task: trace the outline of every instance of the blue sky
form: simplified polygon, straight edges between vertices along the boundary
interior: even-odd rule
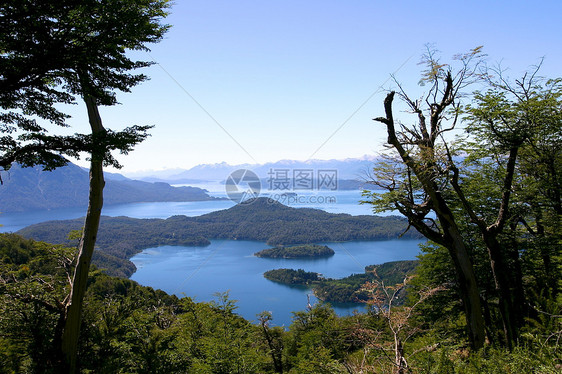
[[[119,158],[124,165],[123,173],[152,169],[187,168],[204,163],[261,163],[283,159],[339,159],[376,155],[384,141],[384,128],[370,119],[383,114],[382,103],[387,90],[394,87],[389,77],[392,72],[414,96],[424,91],[416,85],[421,68],[418,63],[427,43],[435,45],[446,62],[453,55],[483,44],[490,65],[501,61],[511,77],[519,77],[526,68],[545,57],[542,74],[549,77],[561,76],[562,49],[560,45],[562,2],[556,1],[374,1],[360,0],[338,1],[176,0],[167,21],[173,27],[161,43],[152,46],[151,54],[135,53],[136,58],[154,60],[157,64],[143,71],[152,79],[133,89],[132,94],[119,94],[121,105],[101,110],[106,127],[117,129],[134,124],[153,124],[152,136],[127,156]],[[77,106],[73,110],[72,131],[87,132],[85,109]]]

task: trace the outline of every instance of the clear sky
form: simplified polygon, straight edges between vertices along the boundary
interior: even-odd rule
[[[118,129],[134,124],[153,124],[152,136],[127,156],[119,158],[124,166],[123,173],[153,169],[186,168],[205,163],[262,163],[284,159],[344,159],[376,154],[384,141],[384,128],[370,119],[383,114],[382,102],[388,89],[394,87],[388,76],[392,73],[412,91],[423,92],[416,86],[421,68],[418,63],[427,43],[433,43],[447,62],[454,55],[483,44],[490,65],[501,61],[512,77],[519,77],[524,70],[545,57],[542,74],[549,77],[561,76],[562,1],[471,1],[283,0],[258,1],[254,0],[176,0],[166,21],[173,26],[162,42],[153,46],[150,53],[135,54],[141,59],[154,60],[157,64],[143,71],[152,79],[134,88],[132,93],[118,95],[121,105],[101,110],[106,127]],[[71,123],[73,132],[88,132],[85,108],[75,107]]]

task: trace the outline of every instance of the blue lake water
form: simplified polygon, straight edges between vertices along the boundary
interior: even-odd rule
[[[212,200],[210,201],[188,202],[150,202],[107,205],[103,207],[102,214],[108,216],[126,216],[134,218],[167,218],[174,215],[196,216],[232,207],[234,202],[227,200]],[[318,194],[310,193],[298,193],[302,198],[298,201],[290,201],[282,197],[276,196],[281,203],[297,208],[317,208],[332,213],[347,213],[353,215],[371,214],[371,207],[367,205],[359,205],[361,195],[359,191],[337,191],[332,193],[322,192]],[[86,207],[66,208],[10,213],[0,213],[0,232],[13,232],[32,224],[52,220],[59,220],[79,218],[84,216],[86,212]],[[221,197],[225,196],[224,190],[211,191],[212,196]],[[263,194],[267,197],[272,194]]]
[[[275,324],[288,326],[291,322],[292,312],[306,309],[307,303],[307,295],[312,292],[305,288],[285,286],[265,279],[262,274],[268,270],[280,268],[292,268],[321,273],[326,277],[339,278],[356,273],[364,273],[364,266],[397,260],[414,259],[419,252],[418,245],[421,241],[417,240],[397,240],[382,241],[359,241],[339,243],[321,243],[335,250],[335,255],[329,258],[311,259],[271,259],[254,257],[253,253],[269,247],[263,242],[252,241],[212,240],[210,245],[206,247],[165,246],[147,249],[130,259],[137,267],[137,271],[131,278],[141,284],[157,288],[178,296],[189,296],[198,301],[210,301],[215,299],[214,293],[228,291],[231,298],[237,301],[238,313],[250,321],[256,319],[256,314],[265,311],[272,311]],[[349,314],[356,310],[363,310],[364,306],[358,304],[345,306],[335,305],[336,312],[341,315]]]
[[[389,261],[414,259],[419,252],[418,245],[421,241],[411,240],[401,240],[336,243],[323,243],[334,249],[336,254],[329,258],[301,260],[256,258],[253,253],[268,247],[264,242],[213,240],[208,247],[173,247],[167,246],[147,249],[131,258],[139,270],[130,278],[144,285],[154,287],[176,295],[193,297],[197,301],[212,301],[214,293],[229,291],[232,299],[238,300],[238,312],[249,320],[255,320],[257,314],[265,310],[273,312],[274,324],[289,326],[292,312],[306,309],[308,289],[296,287],[289,287],[266,280],[262,275],[265,271],[277,268],[291,268],[322,273],[326,277],[340,278],[355,273],[362,273],[365,266]],[[228,199],[196,202],[148,202],[104,206],[102,214],[108,216],[126,216],[136,218],[167,218],[174,215],[196,216],[232,207],[234,203]],[[285,198],[274,193],[264,194],[290,206],[298,208],[317,208],[333,213],[345,213],[354,215],[371,214],[371,206],[359,204],[362,194],[358,191],[323,191],[315,193],[300,193],[298,201]],[[85,215],[86,208],[65,208],[19,213],[0,213],[0,232],[14,232],[29,225],[45,221],[79,218]],[[363,310],[361,305],[338,305],[334,308],[339,315],[349,314],[356,309]],[[218,184],[208,188],[212,196],[225,197],[224,187]]]

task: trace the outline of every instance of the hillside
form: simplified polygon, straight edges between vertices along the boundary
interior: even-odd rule
[[[3,184],[0,188],[0,212],[16,212],[81,206],[85,207],[87,203],[89,187],[89,179],[88,172],[73,164],[49,172],[43,171],[40,167],[24,168],[15,165],[7,172],[2,172]],[[141,202],[176,201],[199,201],[212,199],[205,190],[193,187],[173,187],[166,183],[152,183],[128,179],[117,174],[107,174],[104,192],[104,200],[107,205],[124,203]]]
[[[330,241],[377,240],[396,238],[405,231],[408,226],[406,220],[398,217],[356,216],[345,214],[334,214],[315,209],[301,208],[291,208],[266,198],[260,198],[249,204],[237,205],[229,209],[214,212],[197,217],[175,216],[165,219],[136,219],[124,217],[102,217],[97,244],[99,250],[116,258],[127,259],[146,248],[162,245],[207,245],[209,239],[254,240],[265,241],[272,245],[309,244]],[[25,237],[53,243],[69,244],[66,238],[70,230],[79,230],[83,223],[83,219],[60,221],[50,221],[29,226],[17,232]],[[412,230],[405,233],[404,238],[421,238],[420,234]]]
[[[319,303],[304,311],[295,311],[289,330],[275,325],[276,319],[270,312],[262,312],[253,324],[236,314],[237,304],[226,293],[218,295],[216,300],[209,303],[195,302],[189,297],[179,298],[126,279],[110,277],[92,268],[85,297],[79,349],[82,372],[101,373],[187,373],[198,372],[279,373],[343,373],[358,358],[363,359],[366,351],[383,352],[373,358],[378,370],[363,371],[391,373],[394,369],[386,351],[372,349],[374,340],[382,348],[394,344],[392,332],[379,313],[363,313],[338,317],[329,305]],[[72,250],[45,243],[26,240],[14,234],[0,234],[0,310],[2,314],[0,321],[0,373],[44,373],[61,372],[52,358],[57,354],[56,338],[60,332],[57,328],[61,315],[60,303],[68,294],[66,270],[61,264]],[[410,355],[412,367],[430,368],[432,373],[559,373],[560,347],[553,342],[550,347],[530,342],[528,348],[517,348],[511,353],[490,347],[485,354],[467,358],[459,353],[463,338],[453,326],[444,331],[440,325],[431,320],[422,324],[431,314],[425,313],[407,321],[408,332],[415,328],[417,333],[408,340],[409,346],[425,348],[422,354]],[[314,285],[319,279],[318,274],[280,269],[269,273],[285,283]],[[341,280],[354,286],[365,280],[353,276]],[[351,294],[339,291],[334,297]],[[471,370],[456,371],[455,366]],[[450,312],[444,311],[439,316],[447,316]],[[389,263],[391,268],[399,263]],[[399,316],[401,309],[394,309]]]

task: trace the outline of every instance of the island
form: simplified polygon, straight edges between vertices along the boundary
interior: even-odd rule
[[[402,282],[406,276],[415,273],[420,260],[405,260],[384,263],[379,265],[371,265],[366,267],[364,273],[354,274],[340,279],[326,278],[315,272],[308,272],[302,269],[276,269],[264,272],[264,277],[269,280],[291,286],[303,286],[311,288],[317,298],[323,301],[333,303],[367,303],[372,296],[364,286],[367,282],[379,281],[388,286],[393,286]],[[406,293],[403,292],[397,295],[396,305],[401,305],[405,302]]]
[[[326,246],[311,244],[304,244],[306,245],[286,246],[277,246],[273,248],[270,248],[254,253],[255,256],[265,258],[304,258],[328,257],[334,255],[334,250]]]
[[[313,272],[307,272],[302,269],[295,270],[293,269],[281,268],[283,269],[275,269],[264,272],[264,277],[269,280],[280,283],[290,285],[309,285],[315,282],[317,282],[323,279],[319,273]]]

